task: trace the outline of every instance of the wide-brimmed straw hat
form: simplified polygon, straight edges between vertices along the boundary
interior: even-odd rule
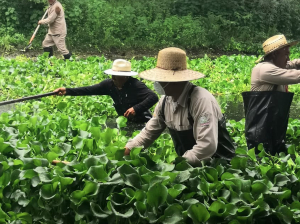
[[[104,73],[108,74],[108,75],[125,76],[134,76],[138,74],[137,72],[131,71],[131,64],[130,62],[123,59],[117,59],[113,62],[112,69],[105,70]]]
[[[292,46],[296,45],[299,41],[295,41],[291,42],[288,43],[284,35],[276,35],[268,39],[264,42],[262,46],[265,53],[265,55],[260,58],[256,61],[256,63],[260,62],[265,56],[275,51],[285,47],[288,46]]]
[[[169,47],[171,48],[166,48],[160,51],[159,50],[156,68],[149,70],[143,72],[139,74],[140,77],[147,80],[163,82],[177,82],[188,81],[203,78],[205,75],[199,72],[187,69],[186,54],[183,50],[173,47]]]

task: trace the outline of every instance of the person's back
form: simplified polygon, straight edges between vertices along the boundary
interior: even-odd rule
[[[48,18],[52,13],[56,13],[55,11],[56,7],[58,7],[60,8],[60,12],[52,23],[49,23],[49,28],[48,33],[53,35],[62,34],[67,34],[67,28],[65,18],[65,14],[62,6],[60,2],[58,1],[57,0],[54,4],[49,7],[48,14]]]

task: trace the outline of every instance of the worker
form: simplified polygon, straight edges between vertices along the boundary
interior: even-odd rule
[[[289,112],[294,93],[288,92],[288,85],[293,84],[300,83],[300,60],[298,59],[291,61],[289,57],[290,53],[290,47],[298,43],[298,41],[288,43],[284,35],[275,35],[264,42],[262,46],[265,55],[256,62],[261,62],[253,68],[251,76],[251,91],[242,93],[244,101],[245,117],[245,133],[248,149],[256,148],[256,153],[259,153],[258,146],[262,142],[265,151],[273,155],[282,152],[286,152],[285,140],[289,116]]]
[[[131,70],[131,63],[128,61],[122,59],[118,59],[113,62],[112,69],[104,71],[105,74],[113,76],[111,79],[107,79],[95,85],[83,87],[75,88],[68,88],[62,87],[53,91],[58,93],[58,95],[80,96],[93,95],[107,95],[111,96],[114,102],[114,106],[119,116],[123,116],[127,117],[129,121],[137,122],[139,123],[143,122],[147,122],[152,116],[152,115],[149,109],[158,102],[158,98],[156,94],[151,90],[142,82],[137,79],[132,77],[137,75],[138,73]]]
[[[49,57],[53,56],[53,46],[56,45],[56,46],[59,51],[64,57],[64,59],[70,59],[70,58],[72,54],[66,47],[65,39],[67,34],[67,28],[66,24],[64,11],[62,6],[60,2],[56,0],[48,0],[49,6],[47,15],[49,16],[45,19],[41,20],[37,23],[40,25],[42,24],[46,24],[49,26],[48,31],[44,40],[42,44],[44,51],[45,52],[49,52]]]
[[[165,95],[160,100],[155,109],[153,117],[148,122],[143,130],[126,144],[125,149],[125,155],[130,154],[130,150],[139,146],[143,146],[146,148],[157,139],[166,128],[169,130],[178,156],[182,156],[193,166],[200,166],[202,160],[208,159],[212,157],[220,157],[228,160],[234,156],[234,147],[226,128],[226,121],[216,100],[210,92],[203,88],[194,85],[188,81],[199,79],[205,76],[201,73],[187,69],[186,54],[184,51],[178,48],[171,47],[161,50],[158,55],[156,68],[142,72],[139,76],[144,79],[154,81],[154,87],[158,93]]]

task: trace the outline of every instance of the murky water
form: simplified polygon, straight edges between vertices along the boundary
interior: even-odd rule
[[[245,117],[244,110],[243,100],[241,95],[239,96],[222,96],[216,97],[219,104],[225,106],[225,114],[227,119],[232,120],[238,121],[244,118]],[[294,97],[290,109],[290,118],[296,119],[300,119],[300,97],[298,96],[299,97]]]
[[[0,106],[0,116],[3,112],[7,112],[13,110],[14,110],[15,106],[15,104],[10,104],[8,105]]]

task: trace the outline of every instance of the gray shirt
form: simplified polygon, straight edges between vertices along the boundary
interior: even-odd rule
[[[182,156],[187,159],[189,163],[195,166],[199,166],[201,163],[200,161],[204,159],[209,158],[216,152],[218,143],[218,122],[223,116],[220,108],[216,100],[212,94],[205,89],[197,86],[193,91],[191,95],[190,112],[194,120],[193,126],[190,125],[188,119],[188,114],[187,101],[188,93],[192,86],[192,84],[188,82],[176,103],[171,96],[167,96],[165,107],[165,121],[159,116],[161,109],[164,97],[161,98],[157,105],[152,119],[148,122],[143,130],[126,144],[127,148],[131,149],[135,147],[142,146],[146,148],[156,140],[164,130],[167,127],[180,131],[193,129],[193,133],[196,144]]]
[[[278,85],[276,91],[286,92],[286,85],[300,83],[300,71],[295,69],[300,69],[300,59],[296,59],[288,62],[286,70],[276,66],[271,62],[263,62],[258,64],[253,68],[251,76],[251,91],[269,91],[273,90],[274,85]]]

